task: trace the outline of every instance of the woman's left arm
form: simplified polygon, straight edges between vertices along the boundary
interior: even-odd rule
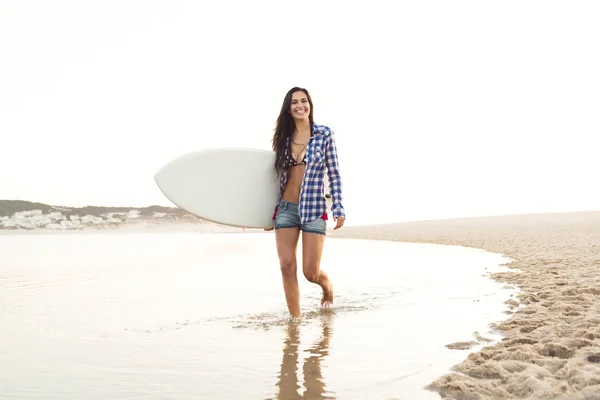
[[[337,147],[334,136],[333,131],[330,131],[329,135],[327,135],[326,141],[325,162],[329,179],[329,186],[332,199],[332,212],[334,220],[337,222],[335,229],[339,228],[343,225],[345,218],[345,211],[342,203],[343,199],[343,187],[341,178],[337,151]]]

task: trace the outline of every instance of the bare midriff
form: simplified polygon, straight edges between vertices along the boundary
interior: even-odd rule
[[[300,192],[305,170],[305,165],[297,165],[289,168],[287,181],[282,195],[282,199],[286,201],[294,203],[298,203],[300,198]]]

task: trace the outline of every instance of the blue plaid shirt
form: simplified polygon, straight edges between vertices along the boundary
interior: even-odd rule
[[[342,203],[342,183],[340,175],[336,144],[333,132],[329,127],[313,123],[313,134],[309,140],[306,152],[306,166],[300,192],[299,209],[300,223],[306,223],[312,221],[327,213],[327,205],[324,193],[324,177],[326,169],[328,175],[330,192],[332,199],[332,216],[345,218],[345,212]],[[288,178],[287,170],[283,169],[280,179],[280,201]],[[286,157],[289,150],[289,137],[286,142]]]

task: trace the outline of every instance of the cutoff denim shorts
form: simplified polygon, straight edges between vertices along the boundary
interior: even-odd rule
[[[292,228],[290,227],[298,228],[304,232],[308,232],[322,235],[326,235],[326,229],[327,221],[320,217],[310,222],[303,224],[300,223],[298,204],[282,200],[281,200],[276,210],[274,226],[276,230],[282,228]]]

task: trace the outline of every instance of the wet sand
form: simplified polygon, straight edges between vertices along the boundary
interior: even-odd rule
[[[428,388],[438,392],[446,399],[600,399],[600,211],[584,212],[504,216],[417,222],[358,227],[346,227],[330,236],[455,245],[478,248],[505,255],[513,261],[506,265],[513,271],[493,274],[493,278],[521,290],[516,299],[508,301],[510,317],[492,326],[503,335],[503,340],[471,354],[450,373],[432,382]],[[461,344],[450,344],[450,348],[462,348]]]

